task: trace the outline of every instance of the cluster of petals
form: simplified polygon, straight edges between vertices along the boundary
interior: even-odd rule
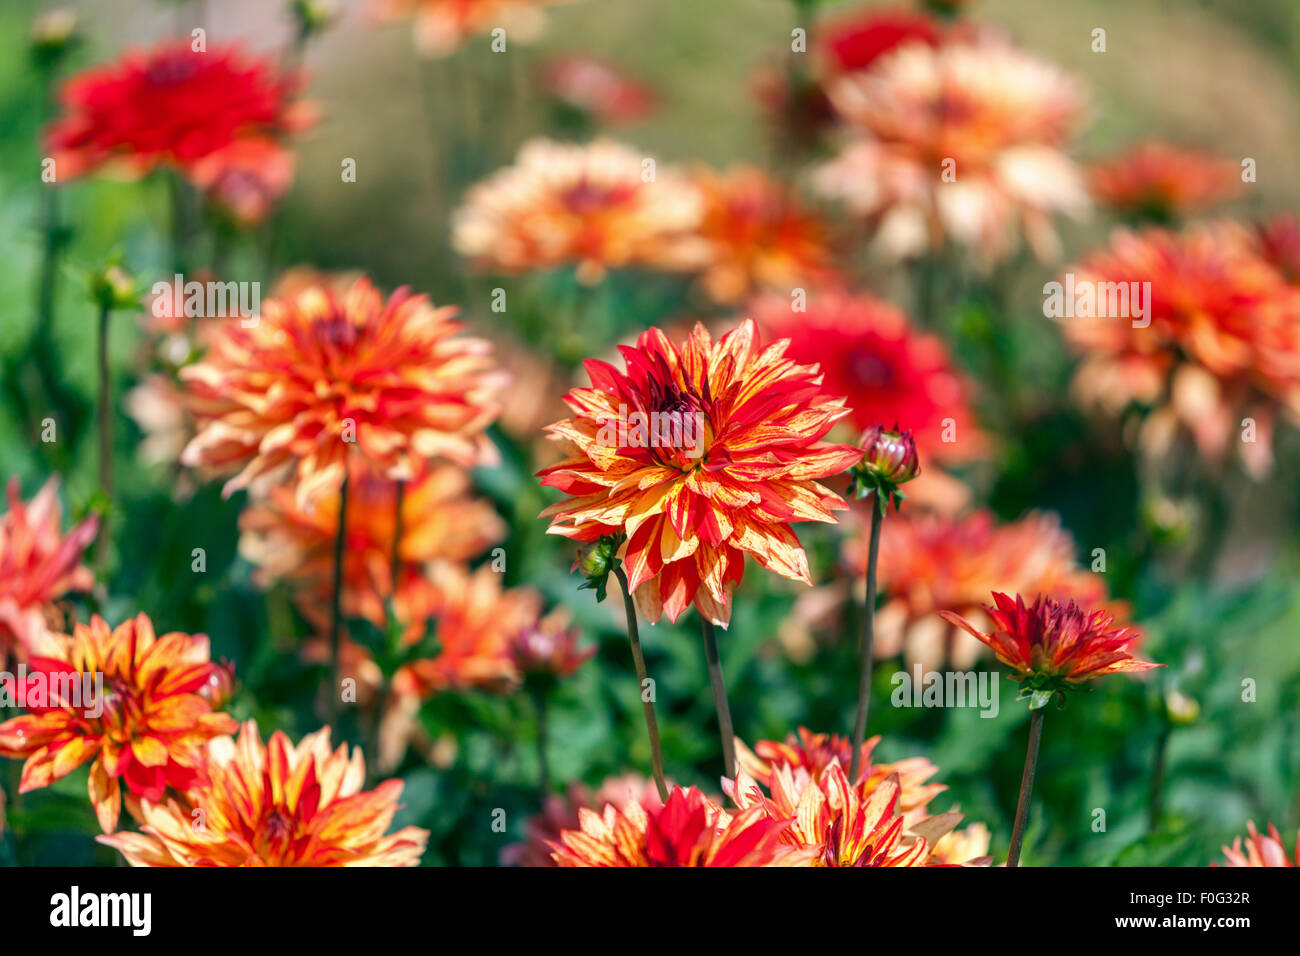
[[[157,802],[169,787],[182,792],[202,780],[206,763],[205,744],[213,737],[234,732],[236,721],[217,710],[231,690],[229,670],[210,661],[207,637],[176,632],[156,636],[151,620],[142,613],[112,629],[97,615],[87,624],[77,624],[72,635],[47,634],[40,655],[29,658],[27,712],[0,725],[0,757],[25,758],[19,792],[48,786],[93,758],[89,780],[90,799],[105,833],[114,830],[120,813],[123,783],[131,793]],[[31,695],[38,682],[46,689],[44,701]],[[85,691],[87,685],[95,687],[89,699]]]
[[[824,196],[842,200],[850,211],[875,225],[877,246],[890,259],[906,258],[925,253],[949,241],[968,249],[980,262],[996,262],[1014,251],[1022,234],[1035,254],[1046,259],[1060,252],[1052,218],[1055,214],[1083,215],[1090,204],[1083,176],[1064,150],[1083,117],[1085,99],[1072,78],[993,35],[949,36],[935,44],[921,37],[900,43],[862,69],[836,74],[827,84],[828,97],[855,134],[837,157],[815,170],[814,185]]]
[[[754,322],[748,320],[716,340],[699,324],[679,348],[657,327],[642,333],[635,345],[619,347],[627,370],[593,359],[584,363],[593,385],[572,390],[565,400],[575,416],[550,426],[547,432],[569,448],[570,456],[538,473],[542,483],[567,495],[541,513],[552,520],[549,531],[584,543],[620,533],[627,538],[622,559],[640,610],[652,622],[665,613],[674,621],[692,604],[713,623],[725,625],[730,618],[732,590],[739,584],[747,555],[778,575],[811,584],[807,558],[789,524],[796,521],[832,522],[846,503],[816,480],[843,472],[862,455],[858,449],[821,440],[848,411],[842,399],[826,396],[819,371],[788,358],[784,339],[764,347]]]
[[[291,297],[267,300],[253,320],[230,318],[213,334],[205,357],[181,370],[198,433],[181,455],[183,464],[215,472],[237,472],[224,486],[227,496],[264,478],[266,486],[286,477],[296,478],[297,496],[302,505],[341,485],[349,451],[361,456],[390,479],[412,479],[423,459],[441,457],[466,467],[495,461],[496,453],[484,430],[495,419],[504,378],[494,367],[486,341],[461,335],[453,307],[432,307],[427,298],[400,288],[387,299],[364,277],[343,291],[327,285],[311,286]]]
[[[244,723],[236,740],[226,735],[210,742],[206,758],[207,776],[184,794],[164,801],[143,797],[130,805],[141,826],[140,832],[121,832],[97,839],[121,852],[131,865],[147,867],[248,866],[417,866],[427,843],[429,832],[410,826],[389,834],[403,786],[400,780],[387,780],[372,790],[364,791],[365,767],[359,747],[349,753],[346,743],[331,752],[328,727],[304,737],[296,746],[279,730],[264,745],[255,722]]]
[[[1138,143],[1122,154],[1095,162],[1088,169],[1091,193],[1098,202],[1128,216],[1166,221],[1199,211],[1235,195],[1241,188],[1240,169],[1232,162],[1202,151],[1183,148],[1160,141]]]
[[[1260,834],[1252,821],[1247,824],[1248,833],[1244,839],[1240,836],[1236,837],[1231,847],[1223,847],[1225,861],[1219,865],[1231,867],[1285,867],[1300,866],[1300,835],[1294,845],[1294,860],[1289,856],[1276,827],[1270,823],[1266,834]]]

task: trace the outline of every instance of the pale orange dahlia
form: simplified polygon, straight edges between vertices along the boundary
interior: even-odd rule
[[[876,225],[878,246],[890,258],[914,257],[951,240],[986,262],[998,261],[1012,252],[1021,233],[1039,257],[1055,256],[1059,245],[1050,217],[1058,213],[1079,216],[1089,207],[1083,177],[1063,150],[1083,118],[1084,99],[1075,82],[1061,71],[989,35],[932,46],[924,42],[906,42],[875,60],[869,68],[839,75],[827,85],[830,101],[858,134],[835,159],[815,171],[815,185],[824,195],[844,200],[851,211]]]
[[[447,463],[417,464],[414,477],[401,490],[401,539],[395,544],[398,485],[359,456],[351,459],[343,572],[342,606],[346,618],[365,618],[381,628],[387,626],[387,599],[393,599],[399,613],[413,602],[413,593],[423,588],[424,566],[432,561],[464,562],[472,559],[504,535],[504,524],[489,503],[473,496],[469,475],[459,466]],[[240,553],[258,568],[253,579],[259,587],[269,587],[277,581],[290,581],[303,614],[320,627],[327,626],[340,495],[335,491],[325,492],[308,506],[301,506],[292,487],[276,486],[240,514]],[[394,554],[401,560],[401,578],[395,592],[392,578]],[[407,627],[423,626],[423,622],[404,617]]]
[[[1121,155],[1094,163],[1088,170],[1092,194],[1100,202],[1124,214],[1135,217],[1167,221],[1210,206],[1236,194],[1241,188],[1240,171],[1236,164],[1213,155],[1157,141],[1139,143]]]
[[[1139,439],[1143,451],[1160,458],[1179,434],[1188,433],[1203,458],[1218,463],[1235,444],[1247,468],[1257,476],[1270,468],[1273,423],[1278,412],[1300,422],[1300,291],[1263,253],[1257,237],[1231,221],[1215,221],[1177,232],[1162,229],[1116,230],[1109,245],[1070,270],[1076,291],[1073,314],[1060,317],[1066,339],[1083,357],[1074,385],[1082,401],[1116,416],[1135,403],[1148,409]],[[1109,292],[1090,307],[1080,293],[1090,289],[1134,291],[1144,300],[1146,314]],[[1242,440],[1243,419],[1249,417],[1256,424],[1253,440]]]
[[[716,302],[735,303],[756,289],[778,290],[788,297],[792,288],[825,280],[832,274],[827,224],[803,207],[790,191],[756,167],[738,166],[723,174],[706,169],[696,170],[692,177],[704,196],[704,213],[698,232],[708,243],[708,260],[700,280],[705,293]]]
[[[25,759],[19,792],[45,787],[94,757],[89,780],[90,798],[104,832],[114,830],[122,806],[119,779],[133,793],[157,802],[169,787],[182,792],[203,779],[205,743],[213,737],[233,732],[237,725],[230,716],[216,711],[231,687],[228,670],[210,660],[207,636],[172,632],[156,638],[151,619],[142,613],[111,630],[103,619],[95,615],[89,625],[77,624],[72,635],[48,635],[41,654],[28,660],[28,671],[51,691],[43,706],[32,700],[30,679],[26,714],[0,724],[0,756]],[[102,696],[95,692],[93,702],[74,690],[70,682],[93,684],[102,674]]]
[[[879,562],[879,589],[886,599],[876,614],[876,655],[884,659],[903,653],[909,665],[918,662],[926,669],[941,667],[946,660],[959,669],[971,667],[981,649],[979,644],[938,616],[939,610],[953,611],[975,621],[983,621],[982,606],[992,591],[1033,594],[1042,593],[1092,606],[1106,602],[1104,579],[1078,566],[1074,540],[1055,514],[1032,512],[1013,522],[999,523],[990,511],[981,510],[962,516],[902,513],[882,526]],[[855,582],[865,573],[868,543],[865,522],[858,520],[855,534],[846,540],[843,551],[844,563]]]
[[[522,146],[513,166],[504,168],[470,189],[453,219],[453,246],[474,266],[492,271],[511,273],[573,265],[581,282],[598,282],[608,269],[635,268],[685,270],[707,262],[708,245],[694,233],[703,213],[702,196],[685,175],[669,167],[657,168],[654,160],[626,146],[605,140],[578,145],[534,138]]]
[[[862,457],[859,449],[820,440],[848,411],[843,400],[824,395],[821,374],[784,356],[786,340],[763,347],[753,321],[747,320],[717,341],[699,324],[679,349],[656,327],[642,333],[635,346],[621,347],[627,371],[594,359],[584,362],[593,387],[573,389],[566,399],[575,416],[550,426],[547,432],[572,448],[572,456],[539,472],[541,482],[570,496],[541,512],[552,520],[550,532],[587,543],[617,533],[628,536],[623,558],[640,609],[649,621],[657,621],[665,611],[674,622],[692,603],[706,619],[725,626],[731,615],[731,592],[741,581],[746,555],[781,576],[811,584],[806,556],[789,524],[805,520],[832,522],[845,502],[815,480],[840,473]]]
[[[230,319],[215,333],[204,359],[181,370],[199,430],[182,455],[183,464],[237,474],[225,484],[227,496],[260,478],[284,472],[296,473],[298,500],[304,504],[341,483],[349,450],[367,459],[390,478],[413,478],[420,459],[441,456],[467,467],[495,460],[495,450],[483,431],[496,416],[502,379],[493,366],[486,341],[459,336],[454,307],[433,308],[426,297],[401,288],[386,300],[364,277],[341,293],[325,285],[309,288],[290,298],[267,300],[255,320]]]
[[[814,851],[782,842],[782,834],[793,824],[789,818],[775,820],[761,807],[752,807],[732,816],[695,788],[684,789],[677,787],[663,806],[630,801],[621,808],[608,802],[600,813],[584,807],[578,811],[579,828],[565,831],[552,846],[554,861],[561,867],[637,867],[698,866],[727,867],[809,865]]]
[[[505,30],[510,41],[528,41],[537,39],[546,24],[541,7],[571,1],[567,0],[372,0],[372,14],[382,22],[413,17],[417,49],[428,56],[441,57],[449,55],[473,36],[501,28]]]
[[[1244,850],[1242,837],[1236,837],[1231,847],[1222,847],[1226,860],[1222,864],[1214,863],[1211,866],[1246,867],[1285,867],[1300,866],[1300,836],[1295,845],[1295,863],[1289,857],[1276,827],[1270,822],[1267,835],[1261,835],[1252,821],[1247,824],[1248,834],[1245,840]]]
[[[65,534],[62,525],[62,508],[58,495],[58,478],[51,478],[29,503],[21,499],[18,479],[12,478],[7,485],[8,510],[0,520],[0,669],[5,669],[10,658],[24,659],[53,624],[61,628],[62,615],[56,609],[56,602],[71,592],[88,591],[94,584],[93,574],[81,561],[85,550],[96,536],[99,524],[98,515],[88,516]]]
[[[305,736],[296,747],[278,730],[264,746],[255,721],[241,727],[237,741],[225,736],[210,742],[206,759],[207,779],[195,785],[181,799],[133,801],[132,811],[141,823],[141,833],[123,832],[98,838],[100,842],[118,849],[132,866],[192,867],[203,866],[418,866],[429,832],[412,826],[385,835],[392,823],[403,786],[400,780],[387,780],[371,791],[363,791],[365,769],[360,747],[349,755],[346,743],[331,752],[328,727]]]
[[[834,760],[818,778],[782,763],[773,767],[768,788],[770,797],[753,778],[742,772],[735,781],[724,781],[724,787],[743,813],[760,812],[770,821],[793,820],[778,838],[791,847],[814,853],[812,866],[864,866],[878,867],[923,866],[929,863],[931,840],[908,829],[899,810],[900,783],[894,775],[876,785],[865,780],[852,786],[838,760]],[[940,821],[937,829],[948,832],[957,821]]]

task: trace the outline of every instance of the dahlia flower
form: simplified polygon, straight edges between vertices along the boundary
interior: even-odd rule
[[[963,629],[992,649],[999,660],[1013,671],[1013,679],[1022,682],[1022,696],[1031,696],[1031,709],[1043,707],[1053,695],[1064,696],[1064,691],[1108,674],[1146,671],[1163,665],[1137,660],[1132,655],[1133,646],[1141,637],[1133,627],[1116,627],[1112,613],[1105,610],[1085,612],[1073,601],[1062,602],[1040,594],[1030,606],[1018,594],[1014,601],[1004,593],[993,592],[994,605],[984,608],[993,625],[991,632],[982,632],[958,615],[946,610],[938,613],[948,622]]]
[[[897,516],[882,528],[878,586],[886,597],[875,618],[875,650],[881,659],[904,653],[908,663],[919,662],[927,669],[941,667],[946,659],[957,669],[970,667],[981,647],[937,616],[939,610],[950,610],[983,625],[981,605],[991,592],[1046,594],[1092,607],[1106,601],[1106,589],[1102,578],[1077,566],[1075,542],[1054,514],[1032,512],[1015,521],[999,525],[992,513],[982,510],[959,517],[931,514]],[[855,521],[855,533],[844,541],[843,557],[847,570],[856,581],[866,566],[867,546],[864,522]]]
[[[370,791],[362,791],[366,772],[359,747],[349,755],[346,743],[331,752],[328,727],[305,736],[296,747],[278,730],[264,746],[255,721],[244,723],[236,740],[224,736],[209,743],[206,759],[207,779],[196,784],[180,799],[141,799],[131,808],[141,823],[141,833],[127,832],[98,837],[98,841],[119,850],[131,865],[148,867],[243,866],[417,866],[428,841],[428,832],[411,826],[385,836],[398,809],[403,782],[389,779]]]
[[[120,813],[122,781],[130,792],[157,802],[169,786],[183,792],[201,779],[204,772],[204,744],[213,737],[233,732],[237,723],[227,715],[216,711],[229,689],[229,674],[210,660],[207,636],[172,632],[156,638],[150,618],[141,614],[112,629],[97,615],[86,625],[78,623],[72,635],[48,635],[40,657],[33,656],[26,667],[51,690],[44,707],[29,703],[28,713],[0,723],[0,756],[25,759],[19,792],[26,792],[50,785],[94,757],[89,780],[90,798],[104,833],[114,830]],[[71,682],[93,681],[102,676],[103,685],[93,701],[75,700]]]
[[[60,180],[75,178],[112,163],[137,176],[165,164],[191,175],[199,162],[211,167],[256,143],[264,156],[281,150],[280,141],[312,120],[308,108],[292,101],[299,84],[297,77],[282,75],[270,60],[248,58],[235,46],[212,46],[196,52],[188,39],[163,44],[148,51],[130,51],[115,63],[89,69],[69,79],[60,96],[62,112],[45,133],[46,148],[55,161]]]
[[[566,619],[560,616],[552,615],[516,633],[511,643],[510,656],[519,673],[526,678],[532,675],[555,678],[571,676],[578,668],[596,653],[596,647],[583,648],[579,647],[580,633],[576,628],[566,626]]]
[[[1300,284],[1300,217],[1282,212],[1257,227],[1257,239],[1262,256],[1271,264],[1293,285]]]
[[[883,56],[908,43],[920,43],[937,48],[943,40],[943,25],[928,15],[905,8],[895,9],[868,8],[826,23],[819,31],[823,59],[831,72],[850,72],[868,69]]]
[[[848,412],[842,400],[826,397],[817,368],[800,365],[785,356],[785,340],[763,348],[753,322],[748,320],[716,341],[698,324],[680,349],[655,327],[643,333],[635,345],[621,348],[627,372],[593,359],[584,363],[593,387],[574,389],[566,399],[575,416],[550,426],[549,434],[572,447],[574,455],[538,473],[542,483],[570,496],[544,510],[551,532],[586,543],[619,532],[627,536],[623,559],[641,613],[653,623],[665,612],[674,621],[693,603],[707,621],[726,626],[731,612],[730,593],[741,581],[746,555],[782,576],[811,584],[806,557],[789,523],[804,520],[831,522],[845,502],[815,480],[843,471],[860,457],[860,450],[819,440]]]
[[[741,165],[722,175],[703,168],[694,174],[694,182],[704,196],[704,213],[698,232],[708,245],[708,259],[700,280],[705,293],[716,302],[734,303],[756,289],[779,290],[788,296],[792,288],[825,279],[831,272],[827,225],[802,207],[792,194],[757,168]]]
[[[1099,202],[1127,216],[1168,221],[1212,205],[1237,193],[1241,186],[1240,171],[1234,163],[1211,155],[1157,141],[1138,144],[1122,155],[1092,164],[1088,171],[1092,195]]]
[[[866,780],[852,786],[838,760],[834,760],[817,780],[784,764],[775,766],[770,776],[769,797],[754,779],[741,772],[735,781],[724,781],[724,787],[743,813],[759,812],[772,822],[788,819],[793,821],[778,837],[788,846],[815,853],[812,865],[877,867],[926,866],[930,855],[930,840],[906,831],[904,819],[898,811],[900,784],[895,776],[871,786]]]
[[[454,307],[433,308],[426,297],[401,288],[386,300],[364,277],[342,293],[324,285],[307,289],[290,298],[266,300],[254,321],[230,320],[215,332],[205,358],[181,370],[199,430],[182,455],[184,465],[239,472],[223,488],[227,496],[261,478],[288,471],[296,474],[298,501],[303,505],[342,483],[349,447],[392,479],[412,479],[422,458],[443,457],[466,467],[495,460],[495,450],[483,431],[495,417],[502,376],[493,370],[486,341],[459,336]]]
[[[528,867],[555,867],[556,863],[552,857],[552,844],[559,842],[565,830],[578,830],[582,824],[578,814],[581,808],[611,804],[623,812],[633,801],[649,811],[658,811],[663,805],[653,781],[633,773],[606,780],[594,793],[580,782],[571,784],[564,795],[550,794],[544,799],[541,811],[526,822],[524,839],[502,849],[501,864]]]
[[[920,255],[950,240],[966,248],[987,265],[1011,254],[1021,233],[1041,259],[1056,256],[1059,244],[1051,220],[1052,214],[1082,215],[1089,203],[1082,176],[1063,150],[1082,117],[1083,99],[1074,82],[1059,70],[1001,42],[986,38],[931,47],[924,43],[905,43],[874,62],[871,68],[841,75],[830,82],[827,92],[834,106],[859,134],[840,155],[814,172],[814,184],[823,195],[845,201],[852,213],[868,218],[877,228],[877,243],[885,255],[896,260]]]
[[[24,658],[36,648],[37,641],[44,636],[51,622],[60,619],[54,603],[70,592],[90,590],[94,583],[93,573],[80,562],[84,552],[96,535],[99,524],[98,516],[90,515],[65,534],[62,529],[62,508],[58,496],[58,478],[51,478],[30,502],[21,501],[18,479],[11,478],[7,487],[9,509],[0,520],[0,669],[6,669],[9,657]]]
[[[666,166],[648,174],[650,159],[625,146],[602,139],[582,146],[535,138],[522,146],[514,165],[500,170],[468,191],[464,204],[453,216],[453,246],[476,267],[512,274],[573,264],[582,283],[597,283],[608,269],[637,267],[676,270],[691,269],[707,261],[707,243],[692,234],[702,220],[703,197],[684,175]]]
[[[1236,837],[1231,848],[1224,846],[1223,851],[1227,861],[1221,864],[1210,864],[1232,867],[1283,867],[1300,866],[1300,837],[1295,845],[1295,862],[1288,858],[1287,851],[1275,826],[1270,822],[1267,835],[1260,835],[1252,821],[1247,824],[1248,833],[1243,852],[1242,837]]]
[[[1202,224],[1178,234],[1162,229],[1116,230],[1109,245],[1072,268],[1075,288],[1142,290],[1145,310],[1109,301],[1086,314],[1061,319],[1066,339],[1083,358],[1074,385],[1081,400],[1115,416],[1134,403],[1154,408],[1145,418],[1139,440],[1144,452],[1160,458],[1180,431],[1189,433],[1200,455],[1211,462],[1220,462],[1234,444],[1251,474],[1261,475],[1271,467],[1272,424],[1278,411],[1300,421],[1300,292],[1263,254],[1257,237],[1229,221]],[[1243,416],[1255,419],[1254,441],[1240,441]]]
[[[473,496],[470,477],[461,467],[447,463],[418,464],[413,478],[404,485],[401,495],[401,537],[395,548],[398,484],[356,456],[350,463],[346,534],[342,576],[342,602],[345,618],[364,618],[382,629],[388,622],[386,602],[391,597],[399,612],[412,602],[414,592],[424,588],[424,566],[433,561],[466,562],[503,537],[504,524],[489,503]],[[327,625],[340,496],[337,491],[324,493],[307,507],[301,506],[292,486],[271,487],[265,498],[253,501],[240,515],[240,554],[257,567],[253,582],[264,589],[281,580],[291,582],[301,611],[320,628]],[[395,553],[400,564],[398,587],[394,589],[393,560]],[[422,629],[425,622],[402,618],[404,624]]]
[[[190,179],[202,192],[211,209],[228,224],[238,228],[249,228],[259,225],[267,219],[275,203],[288,191],[294,177],[294,159],[291,153],[266,140],[239,140],[225,150],[197,161],[191,170]]]
[[[813,852],[782,843],[782,833],[792,825],[791,819],[774,820],[760,807],[753,807],[732,816],[693,787],[685,790],[677,787],[662,807],[631,800],[621,808],[608,802],[600,813],[584,807],[578,811],[579,828],[565,831],[552,845],[554,861],[561,867],[756,866],[807,866]]]
[[[501,28],[507,30],[510,40],[527,42],[535,39],[544,31],[545,19],[541,7],[569,1],[565,0],[373,0],[372,13],[380,22],[387,22],[414,17],[416,48],[429,57],[444,57],[454,52],[473,36]]]

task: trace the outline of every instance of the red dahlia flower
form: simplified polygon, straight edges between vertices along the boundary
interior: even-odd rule
[[[754,323],[748,320],[716,342],[700,324],[679,349],[656,327],[642,334],[634,346],[621,347],[627,371],[593,359],[584,363],[593,387],[574,389],[565,400],[576,415],[549,427],[550,435],[572,446],[574,455],[538,473],[542,482],[570,496],[541,512],[552,519],[550,531],[585,543],[620,532],[627,536],[624,563],[642,613],[653,622],[665,611],[674,622],[692,603],[709,621],[726,626],[731,614],[730,593],[741,580],[746,554],[782,576],[810,583],[807,559],[789,524],[803,520],[831,522],[845,502],[815,480],[842,472],[861,456],[859,449],[820,441],[847,412],[843,400],[826,397],[816,366],[800,366],[784,355],[788,341],[762,347]]]

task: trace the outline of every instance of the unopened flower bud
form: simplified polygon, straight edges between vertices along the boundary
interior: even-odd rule
[[[874,425],[864,433],[859,443],[864,455],[853,468],[853,489],[858,498],[865,498],[874,493],[878,495],[879,507],[883,510],[892,497],[896,506],[903,496],[897,487],[916,477],[920,472],[919,460],[914,439],[910,431],[887,429],[880,425]]]

